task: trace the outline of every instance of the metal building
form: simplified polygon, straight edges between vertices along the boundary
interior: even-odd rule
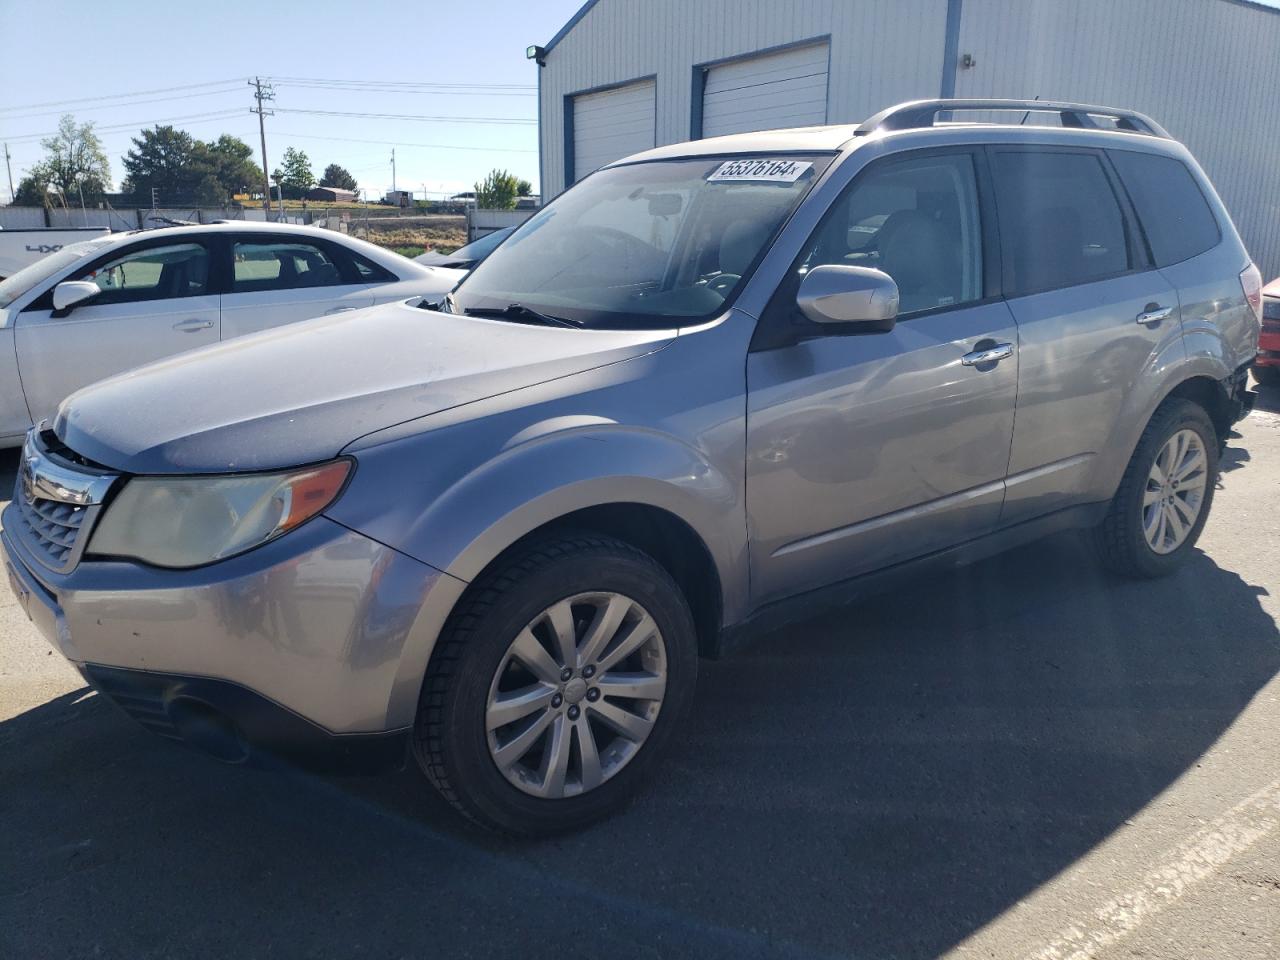
[[[1280,271],[1280,10],[1245,0],[785,0],[591,0],[536,54],[539,61],[541,182],[544,196],[551,196],[607,162],[656,145],[747,130],[829,123],[854,123],[895,102],[940,96],[1060,99],[1132,108],[1152,116],[1193,151],[1214,181],[1254,258],[1269,280]]]

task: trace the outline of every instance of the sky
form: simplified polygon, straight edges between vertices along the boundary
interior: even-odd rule
[[[249,77],[273,78],[275,115],[266,118],[268,163],[275,170],[286,146],[306,151],[317,178],[329,162],[347,167],[372,199],[392,185],[391,152],[396,149],[396,186],[436,196],[467,190],[495,166],[538,184],[536,65],[524,57],[529,44],[545,44],[580,7],[582,0],[441,0],[280,3],[267,0],[69,2],[57,0],[0,0],[0,34],[10,38],[0,59],[0,142],[8,142],[14,183],[42,156],[38,137],[54,130],[62,113],[95,123],[105,147],[116,186],[125,174],[121,160],[141,128],[168,122],[205,141],[230,133],[250,144],[260,164],[258,127]],[[53,34],[35,28],[36,8],[41,21],[60,26]],[[9,200],[7,180],[0,179],[0,197]],[[383,119],[335,114],[382,114]]]

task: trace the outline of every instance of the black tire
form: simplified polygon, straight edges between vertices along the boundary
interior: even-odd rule
[[[1210,513],[1217,478],[1220,446],[1217,432],[1207,412],[1199,405],[1188,400],[1174,399],[1166,402],[1156,411],[1139,441],[1104,520],[1095,530],[1095,544],[1104,565],[1116,573],[1133,578],[1154,578],[1171,574],[1188,559]],[[1174,434],[1185,428],[1198,433],[1207,461],[1207,473],[1203,498],[1198,516],[1184,542],[1169,553],[1159,554],[1148,544],[1142,528],[1143,500],[1152,467],[1159,452]]]
[[[1252,369],[1254,377],[1258,384],[1263,386],[1272,387],[1280,386],[1280,367],[1272,366],[1259,366],[1255,365]]]
[[[475,581],[447,622],[430,662],[421,693],[413,740],[414,753],[426,777],[455,808],[477,824],[513,836],[544,836],[576,828],[615,812],[632,798],[660,760],[688,712],[696,684],[697,644],[693,619],[683,593],[665,569],[650,556],[622,541],[590,533],[567,533],[521,546]],[[559,800],[529,796],[506,779],[490,754],[485,725],[485,710],[491,682],[514,638],[543,611],[561,599],[592,591],[615,591],[639,603],[656,622],[665,648],[667,679],[661,706],[648,737],[627,764],[593,790]]]

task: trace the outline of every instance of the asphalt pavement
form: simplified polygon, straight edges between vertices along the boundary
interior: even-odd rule
[[[1272,960],[1280,954],[1280,398],[1274,390],[1231,439],[1212,516],[1193,560],[1170,580],[1121,582],[1100,573],[1080,540],[1065,535],[908,587],[760,640],[732,659],[703,663],[695,717],[656,781],[625,813],[581,833],[541,843],[507,843],[460,825],[413,770],[380,779],[322,779],[290,771],[231,768],[145,732],[89,690],[37,635],[7,594],[0,601],[0,957],[309,957],[583,957],[1124,958]],[[0,491],[11,489],[14,456],[0,454]]]

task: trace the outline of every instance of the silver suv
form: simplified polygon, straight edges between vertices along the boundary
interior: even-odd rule
[[[931,564],[954,565],[1064,528],[1090,530],[1107,565],[1132,577],[1166,575],[1185,561],[1208,517],[1223,440],[1251,400],[1244,387],[1260,329],[1260,279],[1214,190],[1188,152],[1146,116],[1102,107],[1023,101],[924,101],[891,108],[858,126],[772,131],[666,146],[607,166],[565,193],[514,233],[434,310],[411,301],[307,322],[151,365],[73,394],[51,425],[30,432],[2,537],[9,579],[30,617],[96,688],[151,729],[235,761],[280,754],[316,765],[394,766],[411,751],[429,780],[468,817],[504,831],[535,835],[588,822],[629,798],[686,721],[699,655],[717,655],[751,630],[782,624]]]

